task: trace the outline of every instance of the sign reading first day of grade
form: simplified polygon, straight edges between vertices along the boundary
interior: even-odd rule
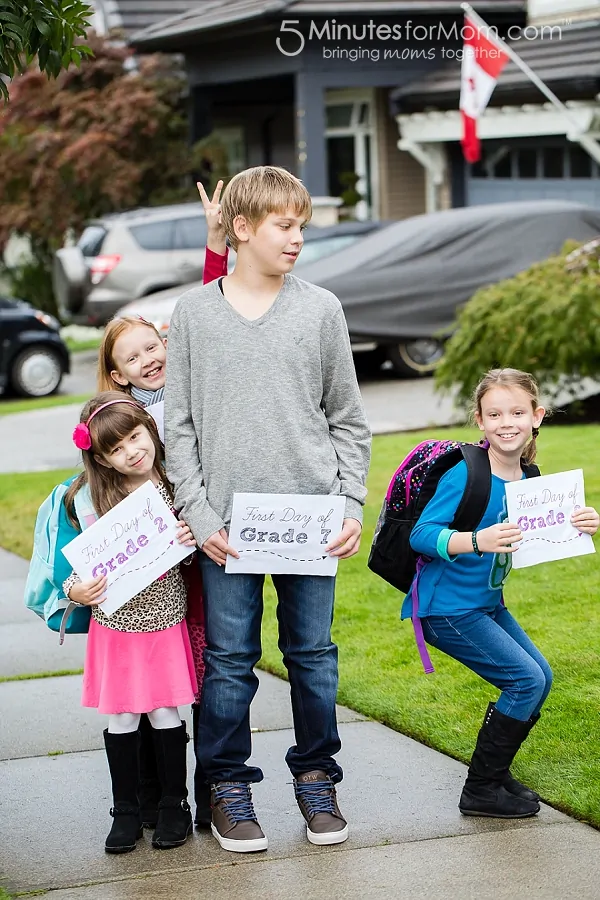
[[[296,574],[335,576],[339,559],[325,552],[325,547],[339,535],[342,529],[346,498],[338,495],[317,495],[234,493],[229,539],[229,543],[241,555],[238,560],[228,554],[225,573]]]
[[[524,538],[516,546],[512,555],[512,567],[523,568],[545,562],[594,553],[595,549],[591,536],[576,529],[570,522],[571,514],[585,505],[583,471],[581,469],[507,483],[506,490],[508,521],[518,526]]]
[[[106,599],[99,607],[109,616],[149,585],[192,553],[196,548],[179,543],[177,539],[177,520],[153,483],[148,480],[65,546],[62,551],[75,572],[84,581],[107,575]]]

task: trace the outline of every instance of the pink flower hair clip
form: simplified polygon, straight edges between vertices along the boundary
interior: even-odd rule
[[[89,427],[90,422],[98,413],[108,407],[118,403],[128,403],[135,406],[140,406],[136,401],[126,399],[112,400],[102,405],[92,412],[86,422],[82,422],[77,425],[73,431],[72,438],[75,445],[79,450],[89,450],[92,445],[91,433]]]

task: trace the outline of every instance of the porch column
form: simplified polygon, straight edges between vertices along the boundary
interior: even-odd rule
[[[295,77],[295,102],[294,107],[295,129],[295,150],[296,174],[303,181],[312,196],[324,196],[328,195],[325,135],[325,116],[323,87],[319,79],[307,72],[296,72]]]

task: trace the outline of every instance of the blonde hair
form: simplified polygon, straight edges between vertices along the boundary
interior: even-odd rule
[[[519,388],[525,391],[529,397],[534,411],[540,406],[539,386],[534,377],[529,373],[512,368],[497,368],[487,372],[476,387],[473,395],[472,416],[476,414],[482,415],[482,401],[485,395],[494,387]],[[523,461],[528,464],[535,461],[537,450],[536,440],[540,429],[534,428],[530,442],[526,446],[522,454]]]
[[[147,321],[140,316],[125,316],[113,319],[106,325],[101,345],[99,349],[97,379],[97,388],[98,392],[119,391],[128,395],[131,395],[131,384],[121,385],[113,380],[110,372],[117,368],[114,359],[114,348],[119,337],[133,328],[142,326],[152,329],[159,341],[162,341],[161,335],[153,324]]]
[[[222,222],[233,250],[238,250],[238,241],[232,224],[237,216],[243,216],[255,231],[270,212],[285,214],[289,208],[293,208],[298,216],[308,222],[312,215],[312,203],[309,193],[301,181],[285,169],[273,166],[257,166],[243,171],[234,176],[225,188],[221,204]]]
[[[151,436],[155,449],[155,456],[152,474],[164,483],[172,499],[172,490],[165,477],[162,465],[164,452],[154,419],[143,406],[116,391],[107,391],[99,394],[86,403],[81,412],[80,422],[86,424],[91,414],[101,406],[112,401],[120,401],[97,413],[89,424],[91,447],[82,451],[84,470],[70,485],[65,496],[65,506],[68,517],[75,527],[80,527],[75,514],[74,505],[75,496],[84,484],[89,485],[93,508],[100,517],[128,496],[123,475],[114,469],[103,465],[95,459],[95,455],[106,456],[118,443],[138,427],[144,426]]]

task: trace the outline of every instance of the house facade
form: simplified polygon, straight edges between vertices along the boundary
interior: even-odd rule
[[[375,3],[355,0],[209,0],[133,34],[130,43],[140,52],[173,52],[184,56],[190,89],[191,140],[205,148],[207,174],[232,175],[243,167],[259,164],[280,164],[301,177],[313,195],[341,197],[357,218],[399,219],[425,211],[428,179],[418,152],[399,148],[397,109],[390,106],[390,93],[427,80],[456,57],[461,45],[462,10],[457,0],[379,0]],[[519,0],[484,0],[475,6],[502,34],[513,25],[525,25],[525,3]],[[452,189],[436,186],[437,195],[445,190],[451,203]]]
[[[566,107],[566,113],[557,110],[512,61],[503,70],[486,111],[477,126],[482,143],[482,161],[471,166],[464,162],[459,145],[462,127],[458,105],[460,89],[460,69],[458,65],[428,75],[392,92],[391,101],[399,132],[399,144],[422,161],[426,187],[426,209],[432,209],[512,200],[565,199],[600,207],[600,165],[577,140],[578,134],[600,140],[600,0],[530,0],[528,26],[523,32],[512,32],[511,46]]]

